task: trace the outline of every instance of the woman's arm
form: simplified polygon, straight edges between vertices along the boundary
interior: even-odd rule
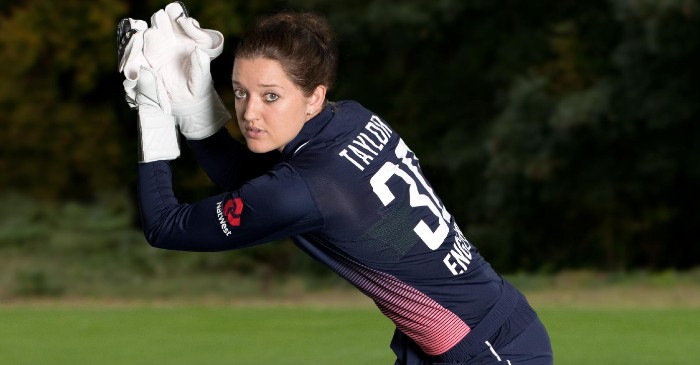
[[[179,203],[172,189],[172,173],[170,163],[166,161],[139,164],[138,194],[142,225],[146,238],[151,245],[158,248],[187,251],[219,251],[247,247],[321,229],[324,222],[314,203],[306,184],[291,166],[284,164],[278,164],[270,171],[245,183],[237,190],[216,195],[191,204]]]
[[[264,154],[257,154],[252,152],[231,136],[226,128],[221,128],[217,133],[205,139],[199,140],[187,140],[187,143],[202,167],[214,183],[223,191],[229,191],[237,189],[245,182],[266,172],[279,161],[279,153],[275,151]]]

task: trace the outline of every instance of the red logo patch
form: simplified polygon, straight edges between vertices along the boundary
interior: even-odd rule
[[[236,226],[240,226],[241,215],[243,208],[243,203],[242,199],[237,197],[238,198],[230,199],[225,203],[223,211],[229,225],[236,227]]]

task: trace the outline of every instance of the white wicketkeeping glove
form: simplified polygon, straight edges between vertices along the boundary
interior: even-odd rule
[[[143,35],[142,24],[132,19],[125,19],[120,23],[118,41],[127,40],[119,46],[119,69],[124,72],[125,78],[123,83],[127,102],[131,107],[138,110],[139,140],[140,147],[139,162],[149,162],[161,160],[172,160],[180,156],[177,131],[174,117],[170,114],[171,106],[164,85],[159,79],[155,71],[149,67],[142,55]],[[128,25],[129,29],[136,29],[135,32],[120,33],[123,25]]]
[[[129,18],[125,18],[119,22],[117,30],[118,56],[118,70],[123,73],[128,82],[124,81],[125,98],[130,108],[137,109],[136,98],[136,86],[140,68],[149,66],[143,54],[143,33],[148,27],[147,23],[141,20]],[[170,109],[166,112],[170,113]]]
[[[189,16],[181,2],[173,2],[151,16],[151,27],[144,32],[144,41],[143,54],[149,65],[156,71],[166,90],[172,106],[172,113],[181,132],[188,139],[203,139],[215,133],[232,117],[220,99],[214,87],[210,71],[210,62],[223,52],[223,34],[215,30],[201,29],[198,22]]]

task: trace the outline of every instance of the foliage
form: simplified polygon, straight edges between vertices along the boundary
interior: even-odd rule
[[[389,121],[419,156],[425,173],[453,215],[476,246],[501,271],[529,270],[552,271],[568,267],[619,269],[697,266],[700,248],[691,238],[693,225],[700,220],[696,206],[700,176],[697,87],[700,75],[694,66],[700,60],[700,3],[696,0],[649,1],[645,0],[542,1],[396,1],[252,0],[248,1],[192,0],[185,3],[203,26],[221,30],[227,38],[224,53],[212,65],[217,88],[227,105],[232,105],[229,76],[236,41],[257,15],[284,8],[313,10],[327,16],[338,36],[341,52],[339,83],[329,96],[334,99],[356,99]],[[114,35],[116,21],[127,16],[143,19],[170,1],[67,1],[29,0],[0,6],[0,108],[6,128],[0,136],[0,191],[18,191],[65,210],[74,201],[102,203],[106,192],[130,190],[135,183],[135,116],[124,104],[116,62]],[[55,234],[54,230],[32,222],[48,218],[48,211],[17,202],[13,206],[24,213],[7,217],[11,223],[0,222],[0,238],[17,242],[45,240],[81,243],[90,240],[88,232]],[[197,199],[211,192],[210,184],[186,148],[176,164],[176,188],[182,201]],[[252,261],[237,263],[243,271],[275,258],[276,248],[258,248],[243,255]],[[229,256],[194,260],[216,270]],[[41,275],[30,272],[24,276],[28,283],[37,283]],[[287,271],[297,259],[271,266]],[[134,229],[137,220],[132,217],[118,224]],[[65,215],[80,222],[85,211]]]
[[[638,2],[616,1],[609,15],[615,27],[605,24],[613,41],[605,48],[590,46],[587,34],[602,34],[601,25],[571,22],[564,25],[565,32],[556,36],[552,43],[560,53],[546,65],[515,80],[500,114],[495,118],[488,138],[489,160],[486,171],[483,211],[489,218],[485,231],[516,247],[533,247],[517,253],[516,265],[540,267],[549,261],[567,265],[624,269],[642,265],[653,267],[687,267],[696,262],[697,246],[687,239],[699,216],[691,201],[697,201],[698,166],[697,127],[699,93],[695,85],[700,76],[694,66],[700,57],[700,19],[694,2]],[[602,61],[599,51],[608,56],[608,62]]]
[[[114,37],[114,18],[126,10],[123,3],[103,0],[88,3],[76,0],[58,1],[37,0],[10,7],[10,12],[0,16],[0,62],[3,66],[0,70],[0,100],[5,128],[0,136],[0,168],[4,172],[0,176],[0,187],[17,186],[39,196],[58,198],[88,195],[105,186],[116,186],[121,180],[124,161],[122,157],[131,145],[123,142],[117,116],[114,112],[112,94],[104,92],[105,88],[116,88],[118,78],[108,70],[115,69],[115,44],[105,41]]]
[[[164,298],[215,294],[222,298],[235,297],[260,292],[272,295],[301,286],[311,290],[342,285],[329,271],[306,256],[297,255],[298,250],[289,242],[277,242],[249,249],[216,253],[194,253],[159,250],[149,246],[142,233],[134,224],[136,213],[130,196],[124,192],[101,193],[93,203],[74,202],[46,203],[22,194],[8,194],[0,197],[0,276],[0,301],[15,298],[50,297],[79,297]],[[308,279],[302,284],[294,283],[304,276]]]

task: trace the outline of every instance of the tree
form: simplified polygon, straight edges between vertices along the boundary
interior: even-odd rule
[[[311,10],[327,16],[339,40],[341,55],[338,84],[329,95],[332,100],[355,99],[387,120],[421,158],[421,167],[464,232],[500,270],[554,270],[568,266],[611,268],[697,266],[700,249],[689,238],[699,217],[693,202],[698,200],[699,170],[697,93],[700,32],[697,1],[596,0],[590,1],[389,1],[260,0],[240,1],[188,1],[186,5],[203,26],[221,30],[226,38],[224,53],[211,64],[216,86],[226,105],[233,106],[230,78],[234,49],[242,32],[260,15],[284,8]],[[90,199],[109,189],[130,189],[135,185],[136,133],[134,112],[126,107],[116,66],[115,26],[124,16],[145,19],[170,1],[67,1],[29,0],[17,5],[0,6],[0,100],[6,132],[0,135],[0,189],[27,192],[47,200]],[[175,187],[184,202],[211,193],[210,183],[185,147],[175,173]]]
[[[700,60],[697,6],[695,2],[640,2],[614,1],[612,7],[585,22],[572,20],[563,24],[568,31],[552,39],[560,52],[548,64],[521,78],[513,84],[502,113],[495,120],[489,139],[489,162],[484,207],[489,217],[483,228],[486,236],[495,237],[508,247],[516,264],[532,268],[550,264],[557,268],[568,266],[601,267],[611,269],[638,267],[688,267],[697,264],[697,246],[688,238],[699,215],[691,202],[697,201],[698,165],[698,94],[696,85],[700,75],[694,65]],[[609,41],[601,42],[597,34],[607,34]]]
[[[13,7],[0,19],[0,62],[3,66],[0,70],[0,103],[6,128],[0,136],[0,167],[3,172],[0,178],[0,188],[27,191],[46,198],[69,198],[89,196],[96,190],[117,185],[124,170],[123,156],[132,153],[131,146],[123,142],[112,99],[108,97],[118,84],[116,74],[104,72],[116,68],[115,44],[104,40],[114,38],[116,17],[125,11],[124,3],[101,0],[87,3],[75,0],[57,2],[37,0]]]

